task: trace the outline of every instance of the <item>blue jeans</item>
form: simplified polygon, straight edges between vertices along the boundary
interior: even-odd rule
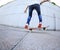
[[[42,22],[42,18],[40,9],[40,5],[38,4],[32,4],[34,5],[30,5],[29,8],[29,15],[27,21],[28,26],[30,24],[31,16],[32,18],[32,13],[34,9],[36,10],[38,14],[39,22]]]

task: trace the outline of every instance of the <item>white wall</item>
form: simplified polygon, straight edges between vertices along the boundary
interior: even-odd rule
[[[0,24],[3,24],[13,26],[20,26],[18,27],[22,26],[22,28],[25,24],[28,16],[28,11],[25,15],[24,11],[27,4],[26,5],[26,0],[15,0],[15,1],[7,5],[5,5],[5,6],[0,8]],[[46,4],[45,2],[42,6],[41,4],[41,10],[43,21],[43,26],[48,26],[49,25],[48,29],[54,29],[56,27],[56,29],[60,29],[60,22],[59,24],[60,20],[60,8],[51,4],[51,3],[46,2]],[[33,16],[30,23],[30,27],[37,27],[38,23],[38,17],[36,11],[34,9],[33,14]],[[54,17],[56,17],[56,26],[55,25]]]

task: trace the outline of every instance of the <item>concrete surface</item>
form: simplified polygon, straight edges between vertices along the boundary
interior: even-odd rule
[[[31,33],[33,32],[26,32],[28,31],[25,32],[19,28],[15,28],[6,26],[0,25],[0,50],[60,50],[60,31],[41,31],[34,33],[36,32]]]

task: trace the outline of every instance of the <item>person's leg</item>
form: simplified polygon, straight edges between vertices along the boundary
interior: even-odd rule
[[[41,15],[37,16],[39,17],[39,23],[38,28],[41,28],[42,26],[42,16]]]
[[[27,19],[27,23],[29,26],[30,22],[32,15],[33,7],[31,5],[29,8],[29,14]]]
[[[28,28],[28,24],[29,26],[32,15],[33,7],[31,6],[29,6],[29,15],[27,19],[27,21],[25,27],[27,30]]]
[[[42,23],[42,16],[40,15],[38,15],[39,21],[39,23]]]
[[[28,16],[28,18],[26,24],[28,24],[29,26],[30,22],[32,16]]]
[[[42,18],[40,9],[40,5],[36,5],[36,8],[35,8],[38,14],[39,22],[38,28],[41,28],[42,24]]]

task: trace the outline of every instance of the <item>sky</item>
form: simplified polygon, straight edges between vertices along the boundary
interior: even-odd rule
[[[59,7],[60,5],[60,0],[52,0],[50,1],[55,2]]]
[[[14,1],[12,0],[0,0],[0,6],[5,4],[11,1]],[[59,7],[60,5],[60,0],[52,0],[50,1],[55,2]]]
[[[0,6],[12,1],[14,0],[0,0]]]

